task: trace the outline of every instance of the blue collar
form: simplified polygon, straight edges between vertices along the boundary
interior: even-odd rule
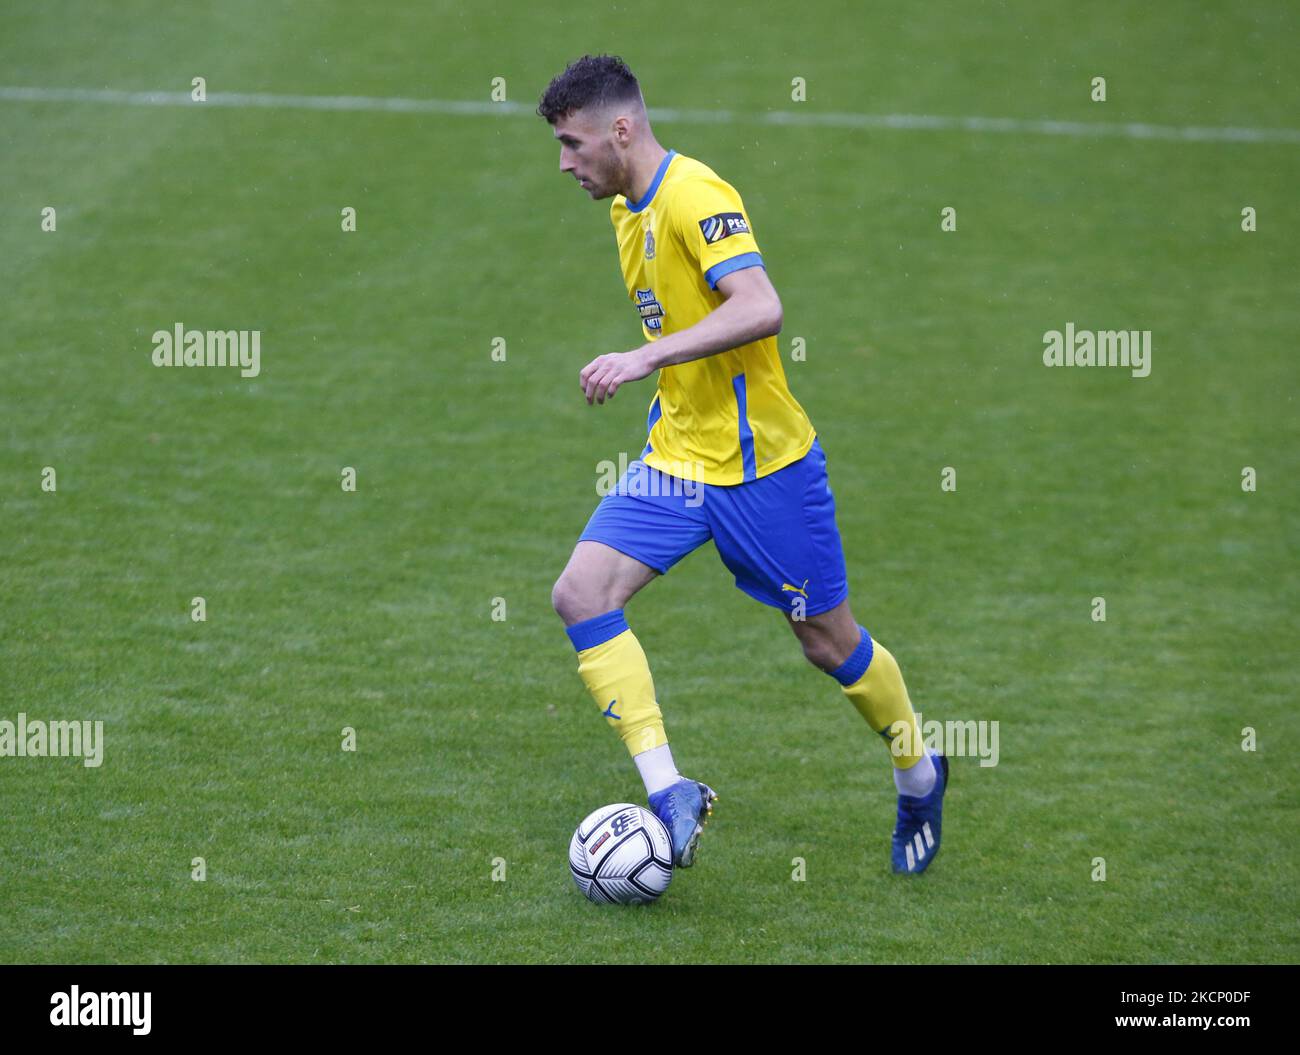
[[[631,213],[639,213],[649,205],[656,193],[670,163],[677,154],[676,150],[670,150],[662,160],[646,193],[639,201],[634,202],[628,201],[626,206]]]

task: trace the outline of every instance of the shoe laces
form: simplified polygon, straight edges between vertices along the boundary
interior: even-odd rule
[[[915,821],[926,812],[925,799],[916,797],[899,795],[898,818],[905,822]]]
[[[670,820],[674,825],[685,813],[682,801],[684,790],[674,790],[669,793],[666,798],[666,805]]]

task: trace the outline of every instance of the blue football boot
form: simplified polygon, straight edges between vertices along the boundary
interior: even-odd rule
[[[649,796],[650,808],[668,829],[672,845],[674,864],[679,867],[688,867],[693,864],[699,838],[712,810],[712,803],[717,800],[717,795],[708,785],[692,780],[683,778],[676,783]]]
[[[899,794],[896,826],[892,836],[891,859],[894,873],[919,874],[927,868],[940,849],[943,798],[948,784],[949,764],[946,755],[930,754],[936,773],[935,786],[924,798]]]

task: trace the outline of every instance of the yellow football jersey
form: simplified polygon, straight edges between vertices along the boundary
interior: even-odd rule
[[[813,426],[787,386],[775,337],[770,337],[659,371],[657,392],[650,406],[645,462],[663,472],[718,485],[732,485],[766,476],[806,455],[816,437]],[[615,197],[610,209],[624,278],[647,340],[688,329],[726,300],[716,288],[719,278],[739,269],[764,265],[739,193],[703,163],[670,150],[641,201],[629,202],[623,194]]]

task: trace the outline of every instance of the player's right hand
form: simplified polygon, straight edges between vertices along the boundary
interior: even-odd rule
[[[643,379],[654,370],[644,354],[644,348],[633,351],[618,353],[609,353],[599,356],[586,365],[580,373],[580,385],[583,389],[588,404],[604,402],[606,398],[612,398],[622,383]]]

